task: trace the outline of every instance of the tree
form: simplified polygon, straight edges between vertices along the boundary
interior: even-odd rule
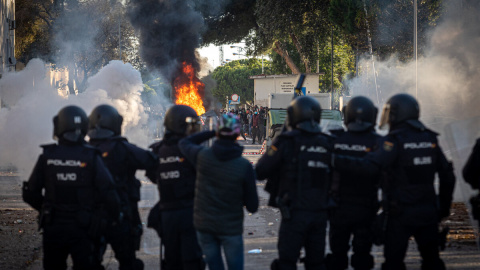
[[[332,21],[347,34],[350,44],[358,49],[362,53],[368,52],[369,49],[366,22],[368,22],[371,33],[372,43],[373,50],[377,56],[383,58],[395,53],[399,56],[399,59],[405,61],[411,59],[413,55],[413,1],[397,0],[374,0],[370,1],[360,0],[332,0],[329,9],[329,14]],[[418,44],[419,52],[421,54],[426,45],[428,31],[437,23],[442,13],[441,4],[441,0],[418,0]],[[365,6],[367,9],[367,14],[365,14]]]
[[[241,103],[243,104],[247,103],[251,104],[254,99],[254,81],[248,77],[255,75],[259,75],[262,72],[260,59],[248,59],[246,60],[239,60],[230,62],[223,66],[217,67],[210,76],[217,81],[217,86],[211,90],[213,95],[219,102],[224,102],[226,98],[234,94],[238,94],[241,98]],[[264,70],[266,74],[270,74],[270,64],[268,61],[264,61]]]
[[[33,58],[39,57],[54,64],[55,67],[61,68],[68,67],[69,79],[68,85],[71,94],[74,94],[74,81],[76,81],[78,89],[82,92],[86,87],[86,79],[110,61],[114,59],[121,59],[132,64],[135,68],[142,69],[143,65],[140,60],[137,48],[138,39],[135,38],[134,31],[126,15],[127,6],[116,0],[26,0],[17,2],[16,17],[18,25],[16,32],[16,58],[26,63]]]
[[[271,49],[283,58],[288,66],[294,74],[300,73],[301,69],[297,66],[287,50],[288,43],[291,42],[294,46],[300,58],[302,65],[307,73],[311,73],[311,62],[317,58],[317,46],[318,42],[326,37],[329,32],[331,23],[328,19],[328,13],[329,1],[323,0],[294,1],[284,0],[258,0],[255,11],[258,27],[255,33],[249,41],[254,47],[256,52],[262,52]]]
[[[204,14],[206,29],[207,29],[203,35],[202,44],[204,45],[213,44],[218,45],[236,43],[240,42],[251,33],[251,31],[257,27],[255,15],[255,4],[257,0],[239,0],[235,1],[231,1],[225,8],[224,12],[214,15],[210,14],[206,7],[202,6],[199,7],[200,12]]]
[[[16,1],[15,8],[15,18],[17,26],[15,33],[15,58],[20,61],[25,63],[29,60],[36,57],[42,58],[47,60],[51,53],[50,45],[49,41],[51,37],[52,24],[57,14],[51,1],[47,0],[26,0],[24,1]]]

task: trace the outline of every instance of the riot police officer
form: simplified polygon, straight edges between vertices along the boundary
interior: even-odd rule
[[[468,184],[474,189],[480,189],[480,139],[477,139],[474,147],[462,171],[463,177]],[[472,212],[473,218],[480,221],[480,193],[470,198],[471,208],[472,206]]]
[[[256,169],[258,180],[268,178],[268,190],[274,199],[270,201],[272,206],[276,206],[281,210],[282,218],[279,233],[278,245],[279,259],[272,262],[271,269],[296,269],[296,264],[299,258],[301,248],[304,247],[306,251],[306,257],[304,261],[306,269],[325,269],[324,256],[327,218],[328,188],[331,176],[330,162],[332,147],[331,138],[321,132],[319,124],[321,113],[320,104],[314,99],[308,96],[302,96],[293,100],[287,110],[289,131],[284,132],[276,138],[271,147],[261,158],[257,164]]]
[[[380,127],[389,126],[389,134],[380,140],[378,149],[361,159],[342,156],[336,156],[334,161],[335,167],[341,170],[350,170],[354,173],[362,173],[383,171],[387,176],[382,185],[382,190],[385,194],[387,201],[382,205],[387,214],[385,242],[384,250],[385,262],[381,268],[385,270],[406,269],[404,259],[410,237],[414,235],[422,260],[422,269],[445,269],[445,265],[439,256],[439,241],[438,222],[449,215],[455,181],[452,164],[447,161],[438,143],[437,134],[424,126],[419,120],[419,106],[415,98],[407,94],[396,94],[388,100],[383,110]],[[438,173],[440,186],[438,197],[435,191],[434,182],[436,173]]]
[[[372,245],[372,236],[371,232],[372,224],[378,208],[377,194],[379,179],[379,174],[354,174],[348,171],[335,170],[332,181],[331,194],[335,199],[337,206],[331,213],[330,218],[329,242],[332,253],[327,256],[327,269],[332,270],[343,270],[348,268],[348,253],[351,235],[353,235],[353,254],[351,258],[351,264],[354,269],[372,269],[374,265],[374,260],[370,253]],[[377,109],[368,98],[360,96],[350,100],[344,110],[344,122],[348,131],[341,130],[331,131],[336,137],[334,141],[334,154],[362,157],[375,148],[377,140],[381,137],[374,131],[377,113]]]
[[[40,155],[28,182],[24,184],[23,195],[23,200],[40,212],[39,224],[43,231],[43,248],[44,258],[43,263],[45,269],[67,269],[66,259],[70,253],[75,269],[94,269],[95,264],[94,255],[94,238],[98,236],[98,223],[92,222],[93,212],[101,204],[105,204],[112,219],[118,220],[120,210],[119,199],[114,187],[113,179],[104,164],[98,151],[94,148],[87,145],[84,140],[88,125],[88,120],[86,114],[81,108],[74,106],[67,106],[60,110],[53,120],[54,124],[54,136],[59,144],[42,145],[43,153]]]
[[[113,177],[117,191],[120,197],[124,218],[120,223],[113,220],[108,220],[105,238],[107,242],[100,248],[104,251],[107,243],[110,244],[119,263],[120,269],[143,269],[143,262],[136,257],[135,251],[140,249],[140,239],[143,231],[140,216],[138,209],[138,202],[140,199],[140,182],[135,176],[136,171],[148,169],[155,167],[157,163],[156,157],[149,151],[140,148],[128,142],[127,139],[121,136],[121,129],[123,118],[114,107],[107,105],[99,105],[93,109],[89,117],[89,128],[88,135],[90,139],[89,143],[97,148],[102,152],[102,156],[105,163]]]
[[[202,255],[193,224],[193,206],[196,172],[195,168],[179,150],[178,142],[186,136],[200,131],[202,123],[194,109],[185,105],[174,105],[167,111],[164,119],[165,135],[163,140],[150,146],[153,152],[159,156],[159,165],[156,171],[149,173],[150,177],[158,186],[160,201],[152,210],[151,215],[157,215],[156,228],[165,247],[165,269],[174,269],[195,270],[204,269],[204,263],[202,259]],[[200,143],[212,137],[216,133],[212,132],[209,136],[201,137],[196,143]],[[153,213],[157,210],[161,213]]]

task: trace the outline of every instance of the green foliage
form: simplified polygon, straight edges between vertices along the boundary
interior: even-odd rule
[[[353,75],[355,66],[355,55],[350,45],[339,35],[337,30],[337,34],[334,38],[334,56],[333,60],[334,66],[334,89],[342,89],[343,87],[342,81]],[[319,65],[321,70],[325,72],[325,75],[320,77],[319,87],[321,92],[331,92],[331,77],[332,73],[331,62],[331,43],[327,40],[325,40],[321,47],[320,52]]]
[[[259,75],[262,73],[261,64],[261,59],[249,59],[247,60],[240,60],[227,63],[226,65],[217,67],[211,75],[213,79],[215,79],[217,83],[216,87],[212,89],[213,96],[220,102],[225,102],[228,95],[229,99],[232,94],[238,94],[241,98],[241,104],[252,103],[254,96],[254,81],[248,77],[255,75]],[[270,63],[264,60],[264,68],[265,74],[270,74]]]
[[[242,41],[256,26],[256,21],[254,13],[255,4],[256,0],[237,0],[235,1],[230,1],[223,13],[214,16],[208,15],[209,11],[203,10],[200,6],[200,11],[204,14],[205,22],[207,31],[203,34],[202,45],[207,45],[211,43],[217,45],[236,43]]]
[[[375,55],[382,58],[387,57],[392,54],[397,54],[400,60],[407,61],[413,57],[413,23],[414,12],[413,1],[397,0],[374,0],[366,1],[368,14],[365,14],[364,7],[364,0],[332,0],[329,9],[329,14],[332,21],[346,34],[350,44],[358,49],[362,54],[369,51],[367,28],[366,20],[367,21],[371,32],[372,44]],[[436,25],[442,14],[441,0],[418,0],[418,44],[419,54],[421,54],[427,45],[428,33],[431,28]]]

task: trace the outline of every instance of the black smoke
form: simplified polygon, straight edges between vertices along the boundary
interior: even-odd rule
[[[132,0],[132,8],[129,14],[132,24],[139,34],[140,50],[141,57],[146,64],[148,69],[158,71],[169,81],[173,81],[183,61],[192,64],[195,70],[198,71],[200,67],[195,55],[195,49],[198,48],[201,42],[201,35],[204,30],[204,20],[202,14],[195,10],[195,6],[193,1],[183,0]]]

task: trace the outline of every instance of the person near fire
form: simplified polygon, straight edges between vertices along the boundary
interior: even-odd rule
[[[287,110],[287,121],[288,129],[277,137],[268,151],[261,157],[256,166],[257,177],[260,180],[269,178],[265,188],[270,194],[269,206],[279,207],[282,217],[278,240],[278,250],[279,258],[272,262],[271,270],[296,269],[302,247],[305,248],[306,256],[304,260],[305,269],[325,269],[324,257],[327,221],[328,194],[331,177],[331,168],[332,138],[322,133],[320,127],[321,108],[318,101],[308,96],[301,96],[293,100]]]
[[[366,270],[374,268],[374,257],[370,254],[373,242],[371,230],[379,205],[378,198],[378,187],[380,179],[380,173],[354,174],[348,171],[334,170],[330,190],[330,194],[336,205],[329,213],[329,240],[331,252],[326,258],[327,270],[346,270],[349,264],[348,252],[350,248],[350,240],[353,235],[351,243],[353,251],[350,261],[351,266],[356,270]],[[347,131],[342,129],[330,131],[334,137],[334,154],[361,157],[374,150],[380,137],[375,131],[375,126],[377,114],[377,109],[367,97],[358,96],[351,99],[343,110],[344,116],[344,121]]]
[[[149,227],[153,227],[158,233],[165,248],[165,256],[162,269],[173,270],[199,270],[205,268],[193,223],[193,212],[196,172],[194,165],[181,152],[178,144],[181,139],[198,132],[201,128],[201,121],[194,109],[185,105],[175,105],[168,109],[164,119],[165,133],[163,140],[150,146],[152,152],[159,156],[159,163],[154,171],[147,171],[147,175],[158,187],[160,200],[152,209],[149,216]],[[208,132],[194,141],[200,143],[210,138]]]
[[[439,238],[438,223],[444,218],[449,217],[455,180],[452,163],[448,162],[438,143],[437,134],[426,127],[419,119],[420,111],[418,102],[415,98],[407,94],[398,94],[391,97],[384,106],[381,118],[380,127],[389,126],[389,133],[380,140],[378,148],[363,158],[335,155],[334,162],[334,167],[339,170],[346,171],[356,174],[364,174],[380,172],[385,175],[381,187],[385,197],[382,207],[385,213],[386,225],[384,249],[385,261],[382,266],[382,270],[406,270],[404,260],[410,237],[415,237],[422,260],[422,269],[429,269],[444,270],[445,266],[439,255]],[[439,194],[436,194],[434,183],[437,172],[439,179]]]
[[[187,159],[194,164],[197,173],[196,180],[193,219],[199,242],[210,270],[224,270],[221,250],[223,249],[229,270],[242,270],[244,265],[243,231],[244,205],[249,213],[255,213],[258,208],[258,198],[256,186],[254,169],[248,160],[242,157],[243,148],[235,141],[239,135],[241,123],[239,117],[231,114],[221,116],[219,125],[216,131],[207,131],[195,134],[180,140],[179,145],[181,151]],[[217,137],[211,148],[198,145],[202,138],[216,136]]]
[[[95,147],[101,151],[103,160],[113,177],[117,191],[120,197],[124,218],[120,221],[108,219],[105,232],[105,242],[99,244],[99,251],[102,256],[108,243],[112,248],[116,258],[119,263],[119,269],[129,269],[136,270],[144,268],[143,262],[136,257],[136,250],[140,250],[140,242],[143,231],[142,224],[138,208],[138,203],[140,200],[140,182],[135,176],[136,170],[145,170],[155,167],[157,163],[157,157],[149,151],[140,148],[128,142],[127,139],[121,136],[121,130],[123,118],[114,107],[107,105],[99,105],[93,109],[89,117],[89,127],[88,136],[90,137],[89,144]]]
[[[88,119],[85,112],[77,106],[66,106],[60,110],[53,120],[54,126],[54,137],[59,144],[42,145],[43,152],[39,157],[30,178],[24,185],[22,194],[24,201],[30,205],[39,212],[39,225],[43,232],[43,269],[67,269],[67,257],[71,255],[74,269],[94,269],[98,266],[94,247],[94,243],[101,237],[98,223],[93,221],[94,211],[102,206],[106,206],[107,214],[112,220],[121,221],[120,201],[112,177],[102,159],[101,154],[98,150],[86,144],[84,140],[88,127]]]

